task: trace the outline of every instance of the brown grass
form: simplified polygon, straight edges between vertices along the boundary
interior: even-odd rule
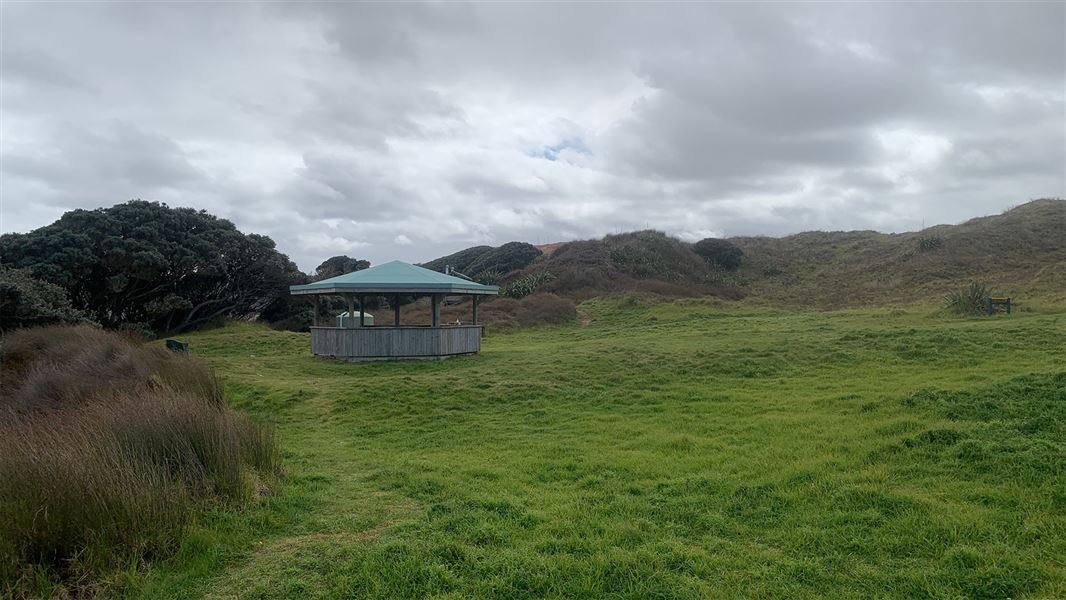
[[[73,590],[96,588],[109,571],[163,556],[174,550],[193,511],[204,502],[236,504],[252,497],[257,483],[273,481],[279,454],[271,430],[228,408],[213,373],[200,361],[112,333],[86,327],[51,327],[22,330],[3,339],[0,385],[0,594],[29,595],[53,593],[38,588],[58,585]]]
[[[572,300],[548,293],[537,293],[518,299],[500,297],[483,300],[478,306],[478,321],[494,330],[507,330],[519,327],[574,322],[577,316],[576,305]],[[431,321],[431,309],[428,299],[423,299],[402,308],[401,316],[403,325],[428,325]],[[472,311],[471,302],[467,299],[462,299],[458,303],[441,306],[441,323],[472,323]],[[374,315],[378,325],[391,325],[393,316],[390,309]]]
[[[945,293],[975,280],[986,282],[998,292],[1017,298],[1045,297],[1060,302],[1066,299],[1066,200],[1047,199],[1030,202],[999,215],[974,219],[958,225],[939,225],[917,232],[887,234],[870,231],[832,232],[808,232],[781,238],[753,237],[730,239],[746,252],[738,275],[749,295],[776,305],[833,308],[911,304],[943,298]]]

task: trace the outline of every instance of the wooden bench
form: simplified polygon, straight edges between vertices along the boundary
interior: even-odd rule
[[[189,347],[188,343],[173,339],[165,339],[165,345],[167,349],[178,352],[188,352]]]

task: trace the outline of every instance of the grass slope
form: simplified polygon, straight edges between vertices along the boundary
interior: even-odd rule
[[[746,252],[739,275],[748,283],[742,288],[749,296],[777,305],[831,308],[912,304],[942,297],[950,289],[976,281],[991,286],[995,292],[1053,304],[1066,302],[1066,200],[1045,199],[1032,201],[998,215],[977,218],[958,225],[940,225],[917,232],[886,234],[870,231],[832,232],[808,232],[781,238],[756,237],[731,239]],[[922,239],[932,243],[923,248]]]
[[[1066,315],[1029,313],[994,319],[945,319],[896,311],[793,314],[718,306],[694,299],[648,306],[631,297],[583,304],[587,325],[550,327],[487,337],[482,355],[434,363],[341,364],[310,358],[308,336],[240,325],[190,336],[193,350],[216,366],[234,404],[278,423],[289,475],[281,494],[240,515],[208,514],[173,562],[131,579],[129,596],[181,598],[462,598],[1003,597],[1066,597],[1066,489],[1064,483],[1066,400]]]

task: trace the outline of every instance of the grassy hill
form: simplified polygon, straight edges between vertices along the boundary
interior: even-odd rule
[[[238,515],[218,511],[203,518],[172,561],[128,579],[127,596],[181,598],[765,598],[1066,597],[1061,557],[1066,555],[1066,498],[1062,486],[1066,413],[1066,319],[1062,314],[1024,313],[993,319],[943,319],[900,310],[788,313],[698,298],[650,305],[630,296],[583,303],[585,323],[489,335],[480,356],[428,363],[343,364],[312,359],[307,336],[243,324],[190,335],[192,351],[214,365],[235,405],[277,423],[288,475],[280,493]]]
[[[1066,200],[1043,199],[1027,203],[998,215],[979,218],[957,225],[940,225],[917,232],[887,234],[870,231],[834,232],[808,232],[780,238],[744,237],[729,239],[745,253],[737,272],[725,272],[705,263],[692,250],[691,245],[651,230],[550,245],[550,249],[522,269],[504,275],[503,283],[536,273],[550,273],[553,279],[539,290],[578,300],[611,293],[639,291],[674,297],[711,295],[731,299],[747,298],[753,303],[787,307],[835,308],[939,303],[948,291],[974,281],[990,286],[995,293],[1014,296],[1021,305],[1066,304]],[[475,247],[429,262],[427,266],[464,263],[492,248]]]
[[[1066,303],[1066,200],[1036,200],[997,215],[974,219],[958,225],[940,225],[917,232],[886,234],[869,231],[837,232],[809,232],[782,238],[752,237],[730,239],[746,253],[740,272],[747,295],[777,305],[808,305],[825,308],[903,304],[940,299],[947,290],[975,281],[989,285],[995,292],[1014,296],[1024,302],[1035,298],[1043,302]]]

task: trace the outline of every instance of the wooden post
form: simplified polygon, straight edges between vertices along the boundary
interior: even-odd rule
[[[394,319],[394,326],[399,327],[401,322],[400,303],[400,298],[397,294],[393,299]]]
[[[431,294],[432,320],[432,327],[440,327],[440,295],[436,294]]]
[[[359,310],[360,314],[359,325],[361,327],[365,327],[365,296],[360,295],[359,298]]]
[[[313,326],[318,326],[319,322],[320,302],[319,295],[313,295]]]
[[[475,327],[478,323],[478,309],[479,295],[472,295],[472,322]]]
[[[354,328],[354,294],[345,294],[347,302],[348,312],[348,317],[345,324],[346,328]]]

